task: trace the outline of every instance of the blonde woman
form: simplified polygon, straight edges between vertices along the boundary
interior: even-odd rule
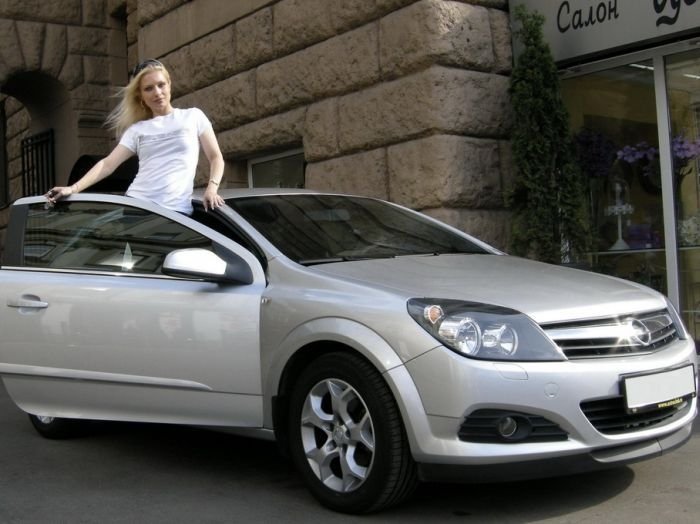
[[[139,160],[138,172],[125,195],[149,200],[169,209],[188,214],[192,213],[191,201],[200,144],[210,164],[209,181],[202,200],[206,210],[223,205],[223,200],[218,194],[218,187],[223,176],[224,161],[211,124],[203,112],[197,108],[185,109],[173,108],[171,104],[171,80],[168,72],[161,62],[149,58],[134,67],[129,84],[122,90],[120,102],[107,119],[108,125],[115,130],[120,141],[108,156],[99,161],[79,180],[71,186],[56,186],[45,195],[51,205],[59,199],[84,190],[113,173],[116,168],[133,155],[137,155]]]

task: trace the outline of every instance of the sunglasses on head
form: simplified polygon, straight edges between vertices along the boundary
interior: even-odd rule
[[[133,70],[131,74],[132,78],[136,77],[139,73],[148,67],[151,66],[163,67],[163,65],[160,61],[153,59],[147,59],[136,65]]]

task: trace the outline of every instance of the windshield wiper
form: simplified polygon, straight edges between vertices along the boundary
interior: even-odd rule
[[[342,262],[346,260],[342,257],[329,257],[327,258],[305,259],[297,260],[298,263],[305,266],[331,263]]]
[[[381,259],[394,258],[398,255],[392,254],[387,255],[376,255],[370,256],[366,255],[360,256],[348,256],[334,257],[311,259],[303,259],[298,261],[299,264],[307,266],[312,265],[324,264],[342,262],[359,261]]]
[[[425,252],[397,253],[378,255],[348,255],[344,256],[310,259],[303,259],[298,261],[299,264],[306,266],[332,263],[356,261],[373,260],[414,256],[437,256],[449,254],[492,254],[486,251],[475,251],[452,249],[440,250]]]
[[[452,254],[492,254],[488,252],[483,250],[472,250],[450,249],[445,250],[438,250],[428,253],[424,253],[427,255],[437,256],[441,255]]]

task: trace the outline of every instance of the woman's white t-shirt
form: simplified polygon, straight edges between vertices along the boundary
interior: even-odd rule
[[[127,129],[120,140],[120,144],[132,151],[138,156],[139,162],[138,172],[125,195],[152,201],[169,209],[189,214],[193,211],[191,202],[195,174],[199,156],[199,136],[213,126],[203,112],[195,107],[190,109],[175,109],[169,114],[137,122]]]

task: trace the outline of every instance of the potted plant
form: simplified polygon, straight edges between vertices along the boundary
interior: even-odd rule
[[[545,18],[537,12],[528,12],[523,5],[517,5],[514,12],[515,20],[522,25],[514,34],[522,46],[511,76],[510,92],[513,111],[512,145],[515,168],[514,182],[507,196],[507,204],[512,213],[511,251],[516,254],[552,263],[575,262],[582,259],[588,245],[586,201],[586,190],[578,164],[575,146],[569,131],[568,113],[561,98],[559,75],[551,52],[543,37],[542,27]]]

